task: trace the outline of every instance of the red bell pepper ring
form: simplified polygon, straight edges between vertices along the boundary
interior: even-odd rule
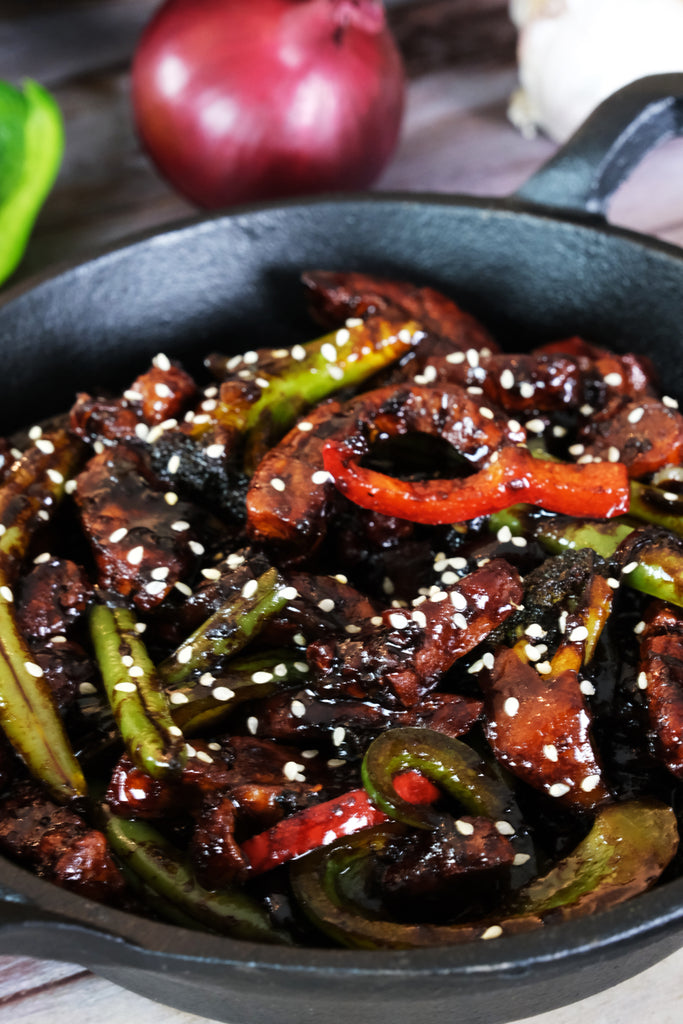
[[[324,468],[332,477],[338,490],[357,505],[386,515],[424,524],[445,524],[462,522],[499,511],[519,502],[540,506],[547,510],[573,516],[596,518],[609,518],[627,512],[629,507],[629,485],[626,467],[621,463],[565,464],[534,458],[528,449],[515,445],[504,445],[492,453],[482,468],[465,478],[406,481],[361,466],[360,462],[368,448],[359,432],[352,438],[328,441],[323,449]]]
[[[269,829],[252,837],[241,844],[241,849],[249,865],[249,874],[254,877],[342,837],[390,820],[374,805],[364,789],[357,789],[343,795],[313,806],[285,818]],[[439,797],[439,789],[426,777],[415,771],[408,771],[394,778],[394,787],[402,798],[416,804],[432,803]]]

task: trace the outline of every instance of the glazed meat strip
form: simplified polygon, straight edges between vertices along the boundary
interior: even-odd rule
[[[133,450],[120,445],[116,449],[94,456],[77,479],[76,499],[85,532],[92,546],[98,570],[98,584],[104,590],[110,590],[130,599],[140,611],[148,611],[160,605],[177,584],[187,587],[201,563],[204,550],[193,524],[202,521],[195,506],[179,500],[175,493],[152,490],[145,478],[140,456]]]
[[[322,640],[309,644],[307,658],[314,677],[313,688],[323,697],[364,698],[369,697],[391,708],[414,708],[458,658],[471,650],[508,617],[522,597],[523,590],[518,573],[503,559],[490,562],[432,598],[421,601],[412,609],[386,610],[376,631],[362,639]]]
[[[679,611],[656,601],[651,606],[643,622],[640,637],[640,659],[638,685],[645,698],[651,736],[656,755],[674,775],[683,779],[683,617]]]

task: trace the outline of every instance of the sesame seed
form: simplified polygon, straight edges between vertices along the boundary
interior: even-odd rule
[[[147,629],[147,623],[138,622],[134,624],[134,631],[138,634],[143,634]]]
[[[121,661],[125,668],[129,668],[134,665],[134,658],[130,655],[122,655]]]
[[[455,627],[465,631],[468,627],[468,623],[466,618],[461,612],[457,612],[453,617],[452,622]]]
[[[495,662],[494,656],[492,652],[486,652],[482,657],[483,666],[489,670],[493,669]]]
[[[192,647],[190,646],[180,647],[176,654],[176,659],[179,664],[185,664],[189,663],[192,657]]]
[[[293,668],[297,671],[303,673],[308,672],[308,665],[306,662],[298,661],[293,663]]]
[[[568,638],[570,642],[584,642],[588,637],[588,630],[585,626],[581,625],[572,629]]]
[[[543,433],[545,429],[545,424],[543,420],[536,418],[528,421],[525,423],[526,430],[532,433],[539,434]]]
[[[485,930],[481,936],[482,940],[489,940],[494,939],[500,937],[503,933],[503,928],[499,925],[492,925]]]
[[[527,546],[527,541],[525,537],[519,536],[513,536],[511,540],[512,545],[518,548],[522,548]]]
[[[82,682],[79,686],[79,690],[80,694],[85,696],[95,694],[97,691],[96,687],[90,682]]]
[[[183,532],[190,529],[190,525],[187,521],[181,520],[177,520],[171,524],[171,529],[175,532]]]
[[[459,833],[465,836],[471,836],[474,832],[474,826],[472,823],[465,821],[461,819],[455,820],[455,827]]]
[[[42,428],[37,425],[32,426],[28,432],[29,439],[35,442],[42,436]]]
[[[552,667],[549,661],[541,661],[536,666],[536,670],[539,674],[546,675],[552,673]]]
[[[486,419],[493,420],[495,416],[494,412],[489,408],[483,406],[479,408],[479,412],[482,417]]]
[[[579,787],[585,792],[592,792],[599,784],[601,780],[600,775],[595,774],[584,777]]]
[[[518,867],[523,865],[527,863],[530,859],[530,855],[523,853],[519,853],[514,856],[513,865]]]
[[[478,386],[469,386],[466,390],[468,394],[474,396],[478,396],[483,395],[483,389]]]
[[[342,726],[338,726],[333,730],[332,737],[332,741],[333,745],[339,747],[343,742],[346,735],[346,729]]]
[[[65,489],[65,493],[69,495],[74,493],[77,488],[77,482],[74,478],[66,481],[64,488]]]
[[[500,820],[495,823],[495,826],[499,834],[506,836],[510,836],[515,834],[515,828],[511,823],[504,820]]]
[[[346,344],[350,340],[351,336],[350,331],[345,327],[337,330],[335,337],[335,341],[337,346],[342,346]]]
[[[564,783],[556,783],[548,787],[548,792],[550,796],[557,798],[561,797],[567,794],[570,790],[570,786]]]
[[[311,477],[311,481],[316,485],[323,485],[334,480],[332,474],[325,470],[316,470]]]
[[[465,361],[465,353],[461,351],[450,353],[445,357],[447,363],[454,365],[459,365]]]
[[[406,616],[399,613],[393,613],[389,615],[388,620],[391,626],[396,629],[403,629],[409,624],[409,620]]]
[[[204,578],[211,581],[218,581],[221,577],[221,573],[219,569],[215,568],[206,568],[201,570],[201,573]]]
[[[129,670],[129,675],[134,678],[140,678],[144,676],[144,669],[140,666],[132,665]]]
[[[187,584],[181,581],[177,581],[174,585],[175,589],[185,596],[192,596],[192,588]]]
[[[212,764],[214,760],[207,752],[200,750],[196,752],[196,756],[197,760],[207,764]]]
[[[52,467],[47,470],[47,475],[52,482],[58,485],[64,483],[64,477],[62,473]]]
[[[178,502],[179,498],[177,493],[171,491],[164,494],[164,500],[168,505],[173,506]]]
[[[34,678],[38,678],[42,677],[44,673],[42,669],[39,665],[34,662],[28,661],[24,663],[24,666],[29,675],[33,676]]]
[[[468,674],[477,674],[482,671],[484,667],[484,663],[483,659],[479,659],[471,665],[468,669]]]
[[[512,538],[512,533],[509,526],[503,526],[498,530],[497,535],[497,540],[501,543],[508,543]]]
[[[128,551],[126,558],[131,565],[140,565],[144,556],[144,548],[141,544]]]
[[[425,629],[427,625],[427,619],[424,613],[418,609],[414,609],[412,613],[412,619],[421,629]]]
[[[620,581],[615,578],[611,577],[606,580],[608,584],[612,590],[619,589],[620,585]]]
[[[457,583],[460,579],[460,575],[453,571],[449,570],[444,572],[441,576],[441,583],[448,586]]]
[[[219,443],[215,443],[208,446],[205,451],[206,456],[213,459],[217,459],[222,457],[225,452],[225,446]]]
[[[669,408],[674,409],[678,409],[679,405],[678,401],[674,398],[670,396],[663,396],[661,400],[663,405]]]
[[[167,584],[161,580],[152,580],[146,584],[143,590],[151,596],[159,596],[166,590]]]
[[[572,456],[579,456],[585,453],[585,446],[579,443],[569,446],[568,451]]]
[[[519,712],[520,702],[516,697],[508,697],[504,703],[504,711],[508,717],[513,717]]]
[[[364,322],[362,318],[355,317],[351,317],[346,319],[345,323],[347,328],[362,327]]]
[[[468,605],[467,599],[461,591],[453,590],[450,594],[451,603],[456,610],[465,611]]]
[[[620,387],[623,382],[623,378],[621,374],[617,372],[610,372],[604,376],[604,381],[608,386],[613,387]]]
[[[535,387],[532,383],[524,381],[520,385],[520,394],[522,398],[529,399],[533,398],[535,391]]]
[[[212,689],[212,696],[217,700],[222,702],[230,700],[231,698],[235,696],[234,691],[225,686],[220,686]]]
[[[135,433],[138,438],[143,441],[147,440],[150,432],[150,428],[144,423],[141,422],[136,424],[135,429]]]
[[[565,437],[568,431],[564,426],[558,425],[554,425],[552,431],[553,436],[559,438]]]
[[[280,597],[287,601],[291,601],[296,599],[299,595],[295,587],[291,586],[283,588],[280,592]]]
[[[329,343],[324,343],[321,347],[320,352],[324,359],[328,362],[334,362],[337,358],[337,352],[335,346]]]
[[[287,761],[282,770],[284,777],[290,781],[305,781],[305,766],[294,761]]]
[[[500,375],[500,385],[505,390],[509,390],[514,387],[515,380],[513,372],[509,369],[504,369]]]
[[[163,566],[152,569],[150,574],[152,579],[157,580],[166,580],[169,574],[170,570],[168,566]]]
[[[154,366],[163,372],[168,372],[171,368],[171,364],[169,359],[163,352],[159,352],[152,360]]]
[[[607,453],[607,457],[609,462],[615,463],[620,461],[621,455],[620,450],[615,446],[610,446]]]
[[[559,758],[558,750],[554,744],[547,744],[543,746],[543,753],[545,757],[549,760],[553,762],[557,762]]]
[[[529,661],[534,662],[538,662],[542,656],[542,652],[539,650],[534,645],[530,644],[526,644],[524,650],[525,654]]]
[[[37,513],[37,517],[43,521],[48,521],[50,517],[49,518],[49,514],[46,510],[42,509]]]
[[[249,716],[247,720],[247,728],[251,735],[255,735],[258,729],[258,721],[257,717],[253,716]]]
[[[295,699],[291,701],[290,708],[292,715],[297,718],[301,718],[305,716],[306,710],[305,704],[301,700]]]
[[[9,603],[13,602],[13,593],[11,587],[4,585],[0,587],[0,595],[5,601]]]
[[[646,622],[642,620],[636,624],[633,629],[634,634],[639,635],[643,633],[646,627]]]
[[[212,686],[216,680],[214,675],[209,672],[204,672],[199,678],[199,684],[203,686]]]
[[[128,532],[127,528],[121,527],[111,533],[109,537],[109,542],[114,544],[118,543],[125,538]]]
[[[134,682],[130,682],[124,681],[114,685],[113,690],[118,692],[125,693],[133,693],[137,691],[137,686]]]
[[[638,568],[638,561],[630,561],[627,565],[623,567],[622,572],[623,575],[627,575],[631,573]]]
[[[259,685],[265,684],[272,681],[274,677],[272,672],[262,670],[254,672],[251,676],[251,681],[256,684]]]
[[[167,472],[172,475],[176,473],[180,467],[181,462],[180,458],[176,453],[169,458],[167,465]]]
[[[648,680],[647,675],[645,671],[642,671],[638,674],[637,681],[638,688],[642,690],[646,690],[648,685]]]
[[[189,699],[187,695],[181,691],[173,691],[169,696],[169,700],[171,704],[176,705],[183,705],[189,702]]]
[[[258,591],[258,581],[255,579],[251,579],[244,584],[241,591],[241,596],[246,599],[250,599],[256,595]]]
[[[303,361],[306,357],[306,352],[305,348],[301,345],[296,345],[292,347],[290,354],[292,358],[296,361]]]
[[[346,759],[340,758],[332,758],[328,759],[326,763],[328,768],[334,768],[343,767],[346,763]]]
[[[46,438],[40,438],[36,440],[35,445],[38,450],[45,454],[53,454],[55,451],[55,447],[52,441]]]
[[[304,420],[297,425],[299,430],[303,432],[309,432],[313,430],[313,425],[310,421]]]
[[[93,444],[93,449],[97,455],[103,454],[105,450],[105,446],[103,442],[97,439]]]

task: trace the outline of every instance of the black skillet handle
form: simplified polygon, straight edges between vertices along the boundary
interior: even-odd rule
[[[683,74],[666,74],[643,78],[623,88],[604,101],[556,154],[515,193],[515,197],[531,203],[569,211],[588,213],[604,217],[610,198],[643,158],[660,143],[683,133]]]

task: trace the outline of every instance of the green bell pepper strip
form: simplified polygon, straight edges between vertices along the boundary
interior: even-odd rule
[[[207,673],[217,677],[229,659],[245,647],[261,630],[269,618],[281,610],[296,594],[294,588],[286,586],[275,568],[266,571],[245,590],[225,603],[200,626],[159,667],[159,672],[167,688],[178,690]]]
[[[156,897],[155,908],[175,921],[189,919],[214,931],[250,941],[290,944],[289,938],[272,925],[265,910],[244,891],[231,889],[207,890],[198,883],[189,865],[180,852],[149,824],[143,821],[129,821],[106,813],[105,833],[128,881],[136,888],[152,892]]]
[[[4,281],[16,268],[23,254],[36,217],[55,179],[61,163],[64,145],[64,133],[62,117],[58,106],[50,94],[36,82],[28,80],[23,83],[23,92],[6,82],[0,82],[0,238],[0,282]]]
[[[186,761],[186,747],[181,728],[173,721],[169,701],[138,632],[133,614],[127,609],[95,605],[91,610],[89,621],[91,637],[106,693],[124,745],[134,764],[154,778],[165,779],[177,774]]]
[[[295,898],[311,921],[323,932],[342,945],[353,948],[409,948],[447,945],[478,939],[485,940],[532,930],[558,918],[568,919],[611,907],[651,887],[677,851],[678,837],[674,812],[669,807],[652,800],[638,800],[601,807],[589,835],[543,878],[534,880],[504,904],[498,916],[455,925],[405,924],[381,917],[380,913],[363,905],[359,897],[370,874],[373,858],[382,853],[393,840],[404,833],[406,828],[391,822],[345,838],[312,853],[291,866],[290,875]]]
[[[389,729],[377,737],[368,747],[361,766],[362,781],[373,803],[392,819],[419,829],[434,829],[443,825],[446,816],[431,807],[415,805],[402,798],[394,786],[395,775],[413,768],[439,786],[464,806],[468,813],[508,823],[515,833],[521,830],[521,816],[511,791],[500,778],[493,774],[487,764],[475,751],[462,741],[433,730],[416,727]]]
[[[42,782],[54,798],[62,803],[86,794],[87,788],[83,773],[71,747],[66,731],[41,668],[36,662],[18,628],[13,608],[13,586],[35,530],[49,519],[63,494],[65,483],[78,465],[82,449],[63,430],[43,437],[41,447],[30,448],[15,465],[9,478],[0,490],[0,727],[33,776]]]
[[[683,495],[673,494],[673,499],[666,496],[670,493],[659,487],[633,480],[630,483],[630,502],[629,515],[641,521],[662,527],[679,536],[683,536]]]

